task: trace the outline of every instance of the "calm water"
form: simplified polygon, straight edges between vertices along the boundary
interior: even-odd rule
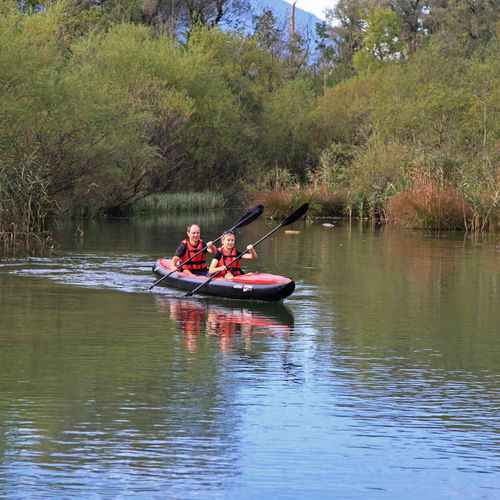
[[[189,218],[170,218],[69,222],[58,229],[61,252],[53,258],[0,262],[0,498],[239,498],[355,499],[500,498],[500,252],[497,235],[472,239],[460,233],[433,234],[343,223],[328,226],[300,223],[280,230],[258,247],[259,260],[245,264],[246,269],[294,276],[297,291],[282,304],[246,303],[204,297],[185,299],[183,293],[165,288],[146,289],[155,281],[150,269],[157,256],[173,255]],[[206,240],[232,225],[242,213],[198,217]],[[277,223],[263,220],[243,229],[237,240],[238,249],[258,239]],[[300,234],[285,234],[285,229],[300,230]]]

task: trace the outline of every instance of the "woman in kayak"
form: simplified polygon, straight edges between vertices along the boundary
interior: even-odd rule
[[[188,238],[182,241],[179,247],[178,247],[172,260],[171,271],[182,271],[186,274],[193,274],[199,276],[208,276],[208,272],[206,262],[206,255],[207,249],[211,254],[217,251],[211,240],[206,245],[200,238],[200,227],[195,224],[190,224],[187,228],[187,234]],[[191,261],[183,265],[181,264],[191,258],[194,257]],[[203,251],[198,254],[201,249]]]
[[[233,231],[226,231],[222,237],[222,247],[217,250],[211,263],[209,271],[211,275],[221,271],[221,275],[228,279],[243,274],[240,261],[241,259],[248,260],[252,260],[258,258],[253,246],[254,245],[247,245],[247,250],[240,259],[232,262],[240,252],[235,249],[235,237]]]

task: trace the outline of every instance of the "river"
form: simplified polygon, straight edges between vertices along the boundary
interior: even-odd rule
[[[247,303],[201,296],[185,299],[184,293],[163,287],[147,289],[155,280],[150,270],[157,257],[172,255],[191,219],[200,223],[205,241],[233,224],[243,213],[228,211],[222,214],[61,222],[55,232],[60,248],[52,257],[0,261],[0,497],[12,499],[82,498],[395,499],[500,498],[500,249],[497,235],[477,236],[451,232],[409,231],[357,222],[299,222],[278,231],[257,247],[258,260],[244,263],[245,269],[293,276],[298,287],[284,303]],[[261,219],[237,233],[238,250],[275,228],[277,221]]]

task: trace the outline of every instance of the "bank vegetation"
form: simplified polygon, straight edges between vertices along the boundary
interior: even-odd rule
[[[404,0],[341,0],[329,11],[329,22],[317,26],[315,35],[294,31],[267,9],[251,14],[243,2],[178,1],[173,12],[171,2],[101,1],[16,2],[0,0],[0,243],[2,251],[35,252],[51,243],[46,222],[57,215],[127,214],[145,197],[196,191],[223,194],[223,202],[263,203],[285,213],[294,204],[308,200],[315,215],[366,217],[408,226],[441,229],[496,230],[500,219],[500,6],[495,0],[469,0],[411,2]],[[187,7],[197,5],[198,13]]]

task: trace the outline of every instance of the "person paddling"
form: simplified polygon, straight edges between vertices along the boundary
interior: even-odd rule
[[[221,271],[221,275],[229,279],[244,273],[241,268],[240,259],[237,260],[228,267],[232,260],[241,253],[235,249],[235,234],[231,231],[226,231],[222,237],[222,247],[217,250],[211,263],[209,271],[211,275]],[[247,252],[242,255],[241,259],[248,260],[252,260],[258,258],[253,246],[254,245],[247,245]]]
[[[206,244],[200,239],[200,227],[194,223],[187,226],[187,239],[183,240],[177,249],[172,260],[171,267],[171,271],[181,271],[187,274],[192,274],[198,276],[209,276],[206,261],[206,252],[215,253],[218,251],[211,240]],[[203,251],[197,255],[189,262],[183,265],[181,264],[203,249]]]

